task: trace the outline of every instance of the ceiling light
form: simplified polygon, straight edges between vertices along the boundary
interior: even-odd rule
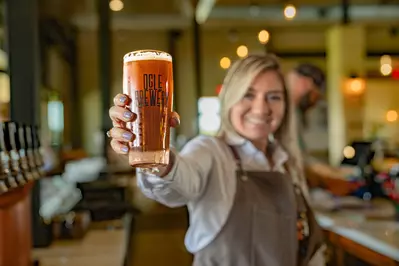
[[[248,54],[248,48],[244,45],[242,45],[238,47],[236,52],[239,57],[242,58],[247,56]]]
[[[389,76],[392,72],[392,66],[389,64],[382,64],[380,68],[380,71],[383,76]]]
[[[117,11],[121,11],[124,7],[124,3],[120,0],[112,0],[109,2],[109,6],[111,10],[117,12]]]
[[[269,39],[270,39],[270,35],[268,31],[267,30],[264,30],[260,31],[258,35],[258,39],[261,44],[265,44],[268,43]]]
[[[284,9],[284,15],[287,20],[289,20],[293,19],[296,15],[296,9],[294,5],[287,5]]]
[[[223,57],[220,61],[220,67],[224,69],[228,69],[229,68],[231,64],[231,60],[227,57]]]

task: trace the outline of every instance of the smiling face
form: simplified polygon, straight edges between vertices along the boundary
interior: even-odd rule
[[[230,109],[230,120],[232,125],[238,134],[252,142],[257,146],[258,143],[264,143],[270,133],[275,133],[280,126],[284,118],[286,109],[285,90],[281,76],[275,71],[271,70],[259,74],[253,81],[243,98]]]

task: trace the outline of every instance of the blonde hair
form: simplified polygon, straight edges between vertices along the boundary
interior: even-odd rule
[[[228,71],[224,80],[219,96],[221,107],[221,126],[217,135],[223,137],[226,133],[238,135],[231,123],[230,118],[230,109],[242,99],[255,78],[262,73],[269,71],[275,71],[280,77],[284,87],[284,93],[286,104],[284,117],[280,126],[274,134],[275,141],[289,154],[289,159],[287,165],[287,169],[293,178],[297,178],[300,183],[304,182],[303,173],[302,158],[299,146],[297,134],[296,120],[294,116],[294,105],[292,101],[283,76],[277,57],[268,53],[267,55],[250,55],[235,62]]]

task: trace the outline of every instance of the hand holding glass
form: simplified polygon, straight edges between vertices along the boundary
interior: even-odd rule
[[[119,153],[127,153],[129,158],[129,164],[134,167],[147,168],[166,166],[169,164],[170,127],[176,127],[179,123],[179,118],[177,113],[172,112],[173,98],[173,84],[172,57],[168,54],[164,52],[152,50],[142,50],[129,53],[124,56],[123,83],[123,94],[118,94],[114,99],[115,106],[110,108],[110,116],[113,121],[114,126],[110,132],[112,138],[111,145],[114,150]]]

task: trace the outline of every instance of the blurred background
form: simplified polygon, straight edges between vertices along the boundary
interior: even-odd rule
[[[172,1],[150,0],[2,0],[0,6],[2,11],[0,35],[0,116],[2,121],[8,120],[40,126],[41,150],[46,166],[46,177],[36,182],[25,198],[15,200],[13,206],[20,201],[30,201],[20,212],[31,212],[32,218],[25,221],[23,235],[33,235],[31,248],[24,251],[31,262],[46,265],[190,265],[191,256],[185,252],[183,240],[188,223],[186,209],[168,209],[144,198],[135,187],[134,172],[123,157],[117,156],[109,149],[104,133],[112,126],[108,113],[113,97],[122,91],[122,58],[126,53],[141,49],[155,49],[168,52],[173,56],[174,78],[174,108],[181,116],[181,126],[173,131],[172,142],[178,149],[197,134],[214,134],[219,126],[219,104],[217,96],[227,70],[234,61],[251,53],[274,53],[280,58],[285,73],[302,62],[314,63],[326,72],[327,90],[323,100],[307,114],[308,122],[305,132],[305,140],[308,151],[313,157],[332,166],[329,170],[320,170],[319,175],[337,175],[346,182],[359,184],[359,189],[338,196],[327,192],[324,186],[315,189],[314,196],[319,204],[318,217],[329,243],[326,255],[330,265],[399,265],[399,120],[399,0],[291,0],[176,0]],[[20,232],[21,228],[12,223],[6,226],[0,223],[0,248],[3,259],[0,266],[28,265],[11,258],[20,254],[17,242],[13,247],[4,235]],[[0,195],[0,216],[10,205],[2,204],[7,194]],[[339,187],[332,182],[324,185]]]

